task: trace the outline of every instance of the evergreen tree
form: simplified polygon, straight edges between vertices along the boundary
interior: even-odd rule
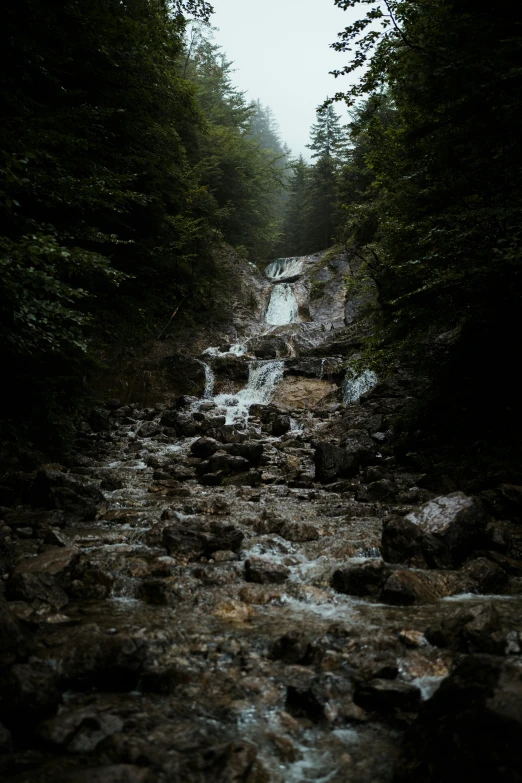
[[[308,252],[307,227],[307,212],[308,180],[310,168],[302,156],[290,164],[294,174],[290,179],[288,187],[288,198],[284,218],[282,239],[277,252],[282,256],[303,255]]]
[[[331,103],[326,108],[322,108],[317,111],[317,121],[312,127],[310,133],[310,143],[306,146],[313,151],[312,158],[319,158],[323,157],[330,158],[337,160],[341,157],[345,146],[345,135],[340,124],[340,117],[336,113]]]

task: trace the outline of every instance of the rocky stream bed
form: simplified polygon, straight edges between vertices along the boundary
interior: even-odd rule
[[[522,487],[503,484],[473,496],[460,491],[449,475],[434,477],[413,472],[396,461],[389,419],[417,393],[406,376],[378,384],[376,378],[345,379],[339,341],[352,339],[349,320],[331,317],[332,308],[352,306],[340,299],[332,276],[328,330],[320,305],[302,322],[306,280],[301,259],[291,259],[267,272],[278,299],[267,304],[268,329],[241,343],[212,349],[195,358],[205,368],[205,387],[199,397],[182,396],[148,408],[115,400],[94,412],[79,434],[77,455],[72,466],[46,465],[28,479],[25,503],[3,506],[0,533],[4,593],[0,598],[0,779],[13,782],[158,783],[342,783],[431,782],[453,780],[521,781],[522,699]]]

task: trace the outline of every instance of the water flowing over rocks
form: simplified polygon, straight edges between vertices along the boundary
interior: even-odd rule
[[[380,783],[447,780],[457,772],[462,779],[519,781],[522,571],[521,488],[503,483],[477,494],[461,491],[450,479],[418,474],[395,453],[394,415],[410,407],[423,390],[405,374],[384,381],[345,374],[367,328],[367,298],[350,303],[344,282],[349,259],[318,256],[276,260],[253,285],[261,300],[258,322],[231,334],[165,361],[163,378],[172,377],[169,393],[149,406],[113,400],[89,416],[78,435],[78,449],[68,466],[47,465],[35,474],[6,478],[0,517],[0,779],[10,782],[193,783],[240,781],[247,783]]]

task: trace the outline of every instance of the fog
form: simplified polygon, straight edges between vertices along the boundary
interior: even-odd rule
[[[335,6],[333,0],[226,0],[213,0],[215,11],[211,23],[219,29],[215,34],[215,42],[222,46],[229,60],[234,61],[234,81],[252,99],[258,98],[272,109],[279,124],[281,137],[290,147],[294,155],[310,155],[305,146],[308,142],[310,126],[315,122],[315,112],[318,105],[337,92],[348,88],[350,77],[334,77],[328,72],[342,67],[347,61],[347,55],[336,52],[328,46],[337,40],[337,34],[360,14],[360,10],[344,12]],[[337,111],[346,119],[347,115],[343,104],[337,104]]]

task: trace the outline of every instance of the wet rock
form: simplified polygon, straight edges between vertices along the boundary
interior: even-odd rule
[[[319,539],[319,531],[315,526],[307,523],[289,521],[284,523],[279,529],[278,534],[287,541],[298,543],[315,540]]]
[[[224,447],[226,452],[232,455],[241,457],[247,460],[250,465],[254,466],[258,466],[262,458],[264,450],[263,443],[247,441],[243,443],[231,444]]]
[[[345,568],[340,569],[334,572],[331,583],[333,588],[338,592],[350,595],[361,596],[378,596],[386,580],[390,574],[390,570],[385,565],[383,561],[371,559],[365,562],[351,565]]]
[[[224,745],[220,745],[209,748],[190,761],[188,765],[193,775],[197,773],[197,777],[182,774],[179,780],[197,780],[203,783],[240,783],[252,780],[251,774],[256,763],[257,753],[257,746],[249,742],[243,741],[236,741]]]
[[[227,475],[248,470],[250,466],[248,460],[240,456],[236,456],[225,453],[216,453],[209,458],[208,465],[209,470],[203,471],[213,473],[220,471]]]
[[[202,485],[207,486],[217,486],[221,485],[226,477],[225,472],[221,471],[216,471],[218,472],[207,473],[201,476],[199,480]]]
[[[152,438],[160,433],[161,429],[161,426],[159,422],[151,421],[146,421],[139,429],[137,432],[140,438]]]
[[[98,408],[91,411],[86,418],[92,429],[96,432],[106,432],[110,430],[110,417],[108,411],[100,408]]]
[[[11,732],[7,729],[0,723],[0,754],[5,754],[10,753],[13,749],[13,745]]]
[[[26,636],[18,619],[2,596],[0,594],[0,671],[9,665],[15,662],[19,656],[22,657],[26,654]]]
[[[93,484],[81,483],[69,475],[57,470],[44,469],[37,473],[31,488],[31,501],[37,506],[49,509],[60,509],[73,516],[86,520],[94,519],[99,507],[104,501],[104,497],[101,491]]]
[[[508,585],[509,579],[505,570],[498,565],[487,558],[482,557],[471,561],[466,564],[463,570],[470,580],[473,586],[473,591],[482,594],[501,594],[505,592]]]
[[[228,355],[212,357],[211,362],[215,378],[214,394],[229,393],[234,393],[247,384],[249,373],[249,366],[247,360],[243,357],[238,356],[234,354],[226,354]]]
[[[299,664],[305,662],[308,658],[310,643],[306,636],[299,631],[293,630],[280,637],[274,644],[272,650],[272,657],[276,660],[281,660],[290,664]]]
[[[289,713],[297,717],[304,716],[316,723],[325,720],[330,723],[343,718],[357,718],[361,715],[357,708],[354,712],[353,697],[353,690],[350,682],[345,677],[341,677],[331,673],[325,673],[306,682],[291,684],[287,687],[286,709]]]
[[[373,502],[377,501],[380,502],[387,500],[391,500],[397,496],[398,492],[398,487],[393,481],[386,479],[381,479],[367,484],[365,491],[365,500]]]
[[[246,581],[262,584],[275,583],[281,583],[287,580],[290,575],[290,571],[287,567],[262,558],[251,558],[245,562],[245,577]]]
[[[165,606],[172,605],[175,599],[175,595],[173,592],[172,585],[167,579],[161,578],[153,578],[152,577],[143,580],[140,584],[138,590],[138,597],[147,603],[154,605],[161,605]]]
[[[108,635],[105,631],[94,625],[85,625],[75,632],[64,635],[63,645],[56,650],[56,655],[61,658],[61,669],[67,685],[74,688],[82,688],[94,687],[112,692],[133,690],[137,683],[146,659],[146,646],[144,640],[122,633]]]
[[[411,513],[405,519],[418,527],[423,534],[433,536],[444,545],[446,552],[446,567],[460,565],[479,543],[487,521],[487,515],[483,506],[478,498],[466,496],[463,492],[455,492],[447,496],[436,498],[420,507],[417,511]]]
[[[88,767],[68,773],[56,780],[56,783],[155,783],[157,777],[150,769],[129,764],[115,764],[95,767]]]
[[[106,712],[97,712],[94,708],[71,709],[63,708],[57,716],[40,724],[38,728],[38,736],[47,743],[66,749],[69,753],[88,753],[94,750],[102,740],[111,735],[122,730],[124,724],[120,717]]]
[[[286,434],[290,430],[291,426],[290,417],[281,415],[274,418],[271,424],[270,429],[271,434],[275,437],[280,437]]]
[[[114,574],[109,570],[107,566],[83,554],[73,567],[71,576],[73,580],[71,584],[71,593],[76,598],[87,600],[100,600],[106,598],[111,594],[115,579]]]
[[[16,664],[2,674],[0,681],[0,691],[2,695],[0,703],[0,718],[8,728],[15,730],[32,726],[55,712],[61,700],[61,695],[58,689],[58,677],[55,671],[43,661],[34,658],[30,663]]]
[[[204,364],[195,358],[180,353],[176,353],[166,357],[160,361],[160,366],[161,370],[168,382],[170,390],[174,393],[184,396],[195,395],[199,397],[203,395],[206,381]]]
[[[123,488],[124,482],[120,479],[116,477],[110,475],[103,478],[100,485],[103,490],[107,492],[112,492]]]
[[[316,445],[315,454],[315,470],[316,480],[325,483],[331,482],[340,477],[349,478],[357,475],[359,468],[359,463],[356,457],[345,449],[339,447],[331,444],[323,442]]]
[[[285,357],[289,356],[290,352],[289,348],[286,342],[283,338],[276,335],[267,335],[250,339],[248,342],[248,349],[256,358],[265,359],[276,359],[280,357]]]
[[[195,456],[202,459],[207,459],[213,454],[221,448],[221,444],[213,438],[205,437],[201,437],[193,443],[190,448],[191,453]]]
[[[410,648],[415,649],[420,648],[424,646],[428,643],[426,638],[422,631],[403,629],[399,634],[399,639],[404,646]]]
[[[444,568],[451,560],[451,555],[444,543],[429,533],[425,533],[415,524],[406,517],[394,516],[383,521],[382,544],[382,553],[386,562],[397,564],[402,563],[416,567]]]
[[[517,522],[522,522],[522,486],[510,484],[503,484],[495,489],[485,491],[480,495],[489,512],[497,518],[505,518]]]
[[[388,711],[398,709],[405,712],[410,712],[418,710],[421,700],[421,694],[418,688],[408,683],[396,680],[384,679],[374,679],[358,686],[354,695],[354,702],[367,710],[376,711]]]
[[[249,605],[244,602],[236,600],[229,600],[218,603],[213,612],[215,616],[230,622],[243,623],[251,620],[255,613],[253,609]]]
[[[493,604],[478,605],[457,610],[444,619],[439,626],[427,629],[425,635],[429,642],[439,647],[448,647],[459,652],[503,654],[506,646],[506,634],[501,633],[501,623],[499,614]]]
[[[484,655],[472,655],[467,657],[441,685],[430,700],[425,703],[417,719],[406,733],[395,768],[394,783],[439,783],[443,780],[472,780],[478,783],[517,783],[522,779],[520,763],[520,749],[522,741],[522,667],[520,661]]]
[[[186,555],[191,557],[210,556],[214,551],[221,550],[238,551],[244,538],[243,532],[235,525],[218,520],[208,520],[204,518],[187,519],[165,528],[163,532],[163,542],[169,554]]]
[[[68,603],[68,598],[64,588],[68,585],[73,568],[78,559],[78,554],[76,549],[61,547],[51,549],[35,557],[23,559],[14,570],[6,585],[6,597],[10,600],[35,601],[48,604],[59,610]]]
[[[459,572],[446,572],[397,570],[390,575],[383,586],[380,596],[380,600],[390,604],[406,606],[418,603],[433,603],[443,597],[463,592],[470,586]]]

